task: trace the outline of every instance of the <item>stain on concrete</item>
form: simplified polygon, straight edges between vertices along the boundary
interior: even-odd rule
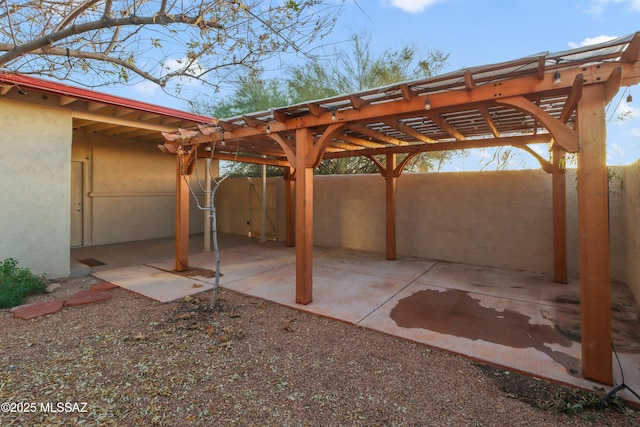
[[[478,300],[473,298],[466,292],[458,290],[449,290],[442,292],[434,290],[422,290],[400,300],[391,311],[390,316],[398,326],[406,328],[419,328],[449,335],[490,342],[516,348],[534,348],[544,353],[565,367],[570,374],[578,374],[580,370],[579,360],[562,352],[553,350],[547,345],[554,344],[569,348],[572,344],[572,340],[550,325],[530,324],[530,317],[518,312],[510,310],[501,311],[481,306]]]
[[[159,270],[184,277],[194,277],[198,276],[208,278],[215,278],[215,274],[216,274],[215,270],[207,269],[196,267],[189,267],[187,270],[179,272],[178,271],[159,268],[157,267],[151,266],[152,268],[156,268]],[[224,276],[221,272],[220,277]]]

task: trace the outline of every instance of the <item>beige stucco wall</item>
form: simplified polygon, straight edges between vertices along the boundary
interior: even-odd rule
[[[218,227],[220,232],[244,235],[248,235],[249,227],[248,222],[250,219],[250,198],[251,192],[248,179],[245,177],[240,178],[230,178],[223,181],[219,188],[216,198],[216,203]],[[274,196],[274,200],[278,205],[276,212],[277,218],[273,218],[277,223],[276,227],[279,241],[284,241],[286,238],[286,210],[285,187],[283,179],[278,177],[267,177],[267,185],[273,184],[277,186]],[[252,178],[253,185],[260,195],[262,190],[262,182],[261,178]],[[255,219],[254,229],[261,229],[261,216],[256,214]]]
[[[623,176],[624,188],[623,192],[624,196],[624,205],[626,214],[625,218],[626,226],[626,251],[624,259],[626,260],[627,268],[627,278],[625,282],[629,285],[635,297],[636,301],[640,301],[640,160],[632,165],[625,168],[625,172]]]
[[[397,183],[397,254],[450,261],[550,273],[553,269],[551,176],[540,170],[421,174],[402,174]],[[321,246],[350,248],[385,253],[385,186],[383,177],[376,175],[314,176],[314,243]],[[610,181],[611,271],[613,280],[638,284],[640,277],[640,268],[635,260],[640,249],[640,201],[638,196],[640,168],[638,163],[633,166],[617,168]],[[218,206],[220,231],[247,235],[248,190],[245,177],[226,180],[221,189]],[[575,278],[579,274],[577,228],[577,184],[575,170],[568,170],[566,178],[567,194],[567,217],[569,274]],[[285,239],[285,211],[284,182],[280,177],[280,241]]]
[[[0,99],[0,122],[3,126],[0,142],[0,150],[2,154],[2,166],[0,170],[0,194],[1,198],[0,221],[0,261],[10,257],[16,259],[21,267],[30,268],[35,274],[45,274],[51,278],[68,276],[70,270],[69,253],[70,217],[69,212],[70,164],[72,133],[72,121],[70,112]]]
[[[216,195],[216,206],[218,230],[221,232],[243,235],[247,235],[248,231],[249,196],[250,196],[247,178],[227,178],[220,186]]]
[[[156,145],[118,139],[76,134],[74,138],[73,151],[73,160],[83,161],[85,165],[86,183],[85,194],[84,245],[96,245],[175,236],[175,156],[167,155],[160,152]],[[192,196],[190,208],[190,233],[202,233],[204,224],[203,215]],[[193,175],[191,182],[202,205],[202,194]],[[204,160],[199,165],[199,175],[204,179]]]
[[[450,261],[550,273],[553,269],[551,176],[540,170],[423,174],[403,174],[397,180],[397,254]],[[383,178],[377,174],[355,177],[314,177],[314,242],[320,245],[353,248],[385,252],[385,191]],[[625,174],[628,168],[617,168],[610,181],[611,279],[627,283],[629,264],[627,257],[627,213],[624,201],[629,191],[621,186],[618,176]],[[577,277],[579,271],[577,229],[577,184],[575,170],[567,170],[567,198],[568,266],[570,276]]]
[[[538,271],[548,271],[552,268],[551,247],[551,196],[550,177],[543,172],[532,171],[504,172],[415,174],[404,174],[397,180],[397,254],[452,261]],[[315,177],[314,239],[317,244],[328,246],[339,246],[385,252],[385,192],[384,179],[379,175],[368,175],[355,178]],[[346,191],[344,197],[339,196],[341,191]]]

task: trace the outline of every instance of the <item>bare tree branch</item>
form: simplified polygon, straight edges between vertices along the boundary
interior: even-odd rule
[[[173,89],[178,91],[183,84],[179,78],[195,79],[215,88],[236,74],[239,67],[257,71],[264,60],[287,51],[306,54],[311,42],[327,34],[332,28],[345,0],[144,0],[60,0],[18,1],[0,0],[0,66],[8,71],[45,75],[59,79],[82,81],[93,87],[113,83],[132,83],[131,73],[165,87],[170,80],[174,81]]]
[[[84,12],[90,7],[101,0],[91,0],[81,4],[74,10],[69,14],[54,28],[53,33],[59,32],[63,28],[67,26],[67,24],[71,22]]]
[[[209,21],[203,21],[201,17],[191,17],[183,15],[172,16],[166,15],[155,15],[157,16],[145,17],[105,18],[99,21],[90,22],[69,27],[55,33],[50,34],[20,45],[15,45],[10,50],[2,48],[7,45],[0,45],[0,51],[8,51],[4,55],[0,55],[0,66],[5,64],[16,58],[21,56],[43,48],[65,38],[91,31],[109,27],[114,27],[134,25],[152,25],[150,24],[165,25],[178,23],[189,24],[196,24],[203,29],[205,27],[223,29],[217,22]]]

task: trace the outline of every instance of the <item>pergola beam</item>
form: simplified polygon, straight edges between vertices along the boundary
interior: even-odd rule
[[[372,155],[385,155],[390,152],[399,154],[404,153],[425,152],[459,150],[477,148],[484,148],[502,146],[515,146],[517,147],[528,144],[534,144],[549,143],[552,137],[547,134],[539,134],[537,135],[512,137],[508,138],[487,138],[462,141],[442,142],[435,144],[420,144],[397,147],[387,147],[383,149],[362,149],[351,152],[325,153],[323,158],[327,159],[351,157],[363,155],[365,156]]]
[[[621,67],[623,77],[621,85],[635,84],[640,78],[640,64],[636,63],[631,64],[607,63],[563,70],[563,78],[560,84],[553,83],[553,72],[547,72],[541,81],[537,75],[521,77],[503,81],[498,85],[478,85],[474,89],[461,91],[448,91],[440,93],[430,93],[431,113],[452,109],[462,106],[497,101],[506,98],[520,96],[545,96],[549,94],[558,94],[567,93],[578,75],[584,76],[586,86],[607,80],[615,68]],[[270,130],[271,134],[301,128],[311,128],[328,125],[338,120],[342,122],[366,122],[388,116],[400,117],[424,111],[424,96],[415,96],[408,100],[404,98],[393,101],[365,105],[358,109],[337,110],[338,117],[328,109],[315,104],[307,104],[311,115],[290,118],[283,122],[272,122]],[[231,131],[227,138],[244,138],[264,133],[261,125],[257,128],[241,127]],[[200,143],[215,141],[222,137],[218,134],[200,137]]]
[[[405,141],[395,138],[389,136],[381,132],[374,130],[363,125],[353,125],[348,127],[353,131],[360,133],[375,139],[378,141],[398,146],[409,145],[409,143]]]
[[[444,119],[441,115],[437,114],[429,114],[428,116],[431,121],[439,127],[446,133],[450,135],[459,141],[463,141],[467,139],[465,135],[464,135],[453,126]]]
[[[390,120],[386,122],[391,127],[400,131],[411,137],[415,138],[418,141],[431,144],[437,141],[417,131],[411,127],[403,123],[398,120]],[[409,145],[405,143],[404,145]]]

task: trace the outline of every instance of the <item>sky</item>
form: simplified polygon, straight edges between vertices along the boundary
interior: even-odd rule
[[[323,40],[327,50],[349,46],[350,36],[355,33],[368,33],[374,52],[411,45],[427,50],[438,49],[450,54],[444,73],[464,68],[508,61],[544,52],[558,52],[631,34],[640,31],[640,0],[356,0],[347,0],[344,11],[330,36]],[[640,84],[629,89],[623,87],[607,111],[608,165],[629,164],[640,158]],[[149,83],[139,83],[132,87],[101,89],[103,91],[152,103],[187,110],[187,103],[167,96],[158,88]],[[451,170],[475,170],[474,160],[482,162],[483,152],[476,151],[466,159],[447,166]],[[531,162],[527,154],[514,160],[514,167],[539,167],[535,161]],[[620,111],[632,117],[626,120],[618,120]],[[629,90],[634,99],[630,104],[625,101]],[[547,153],[546,147],[537,147],[545,157]],[[194,93],[200,89],[193,86]]]

